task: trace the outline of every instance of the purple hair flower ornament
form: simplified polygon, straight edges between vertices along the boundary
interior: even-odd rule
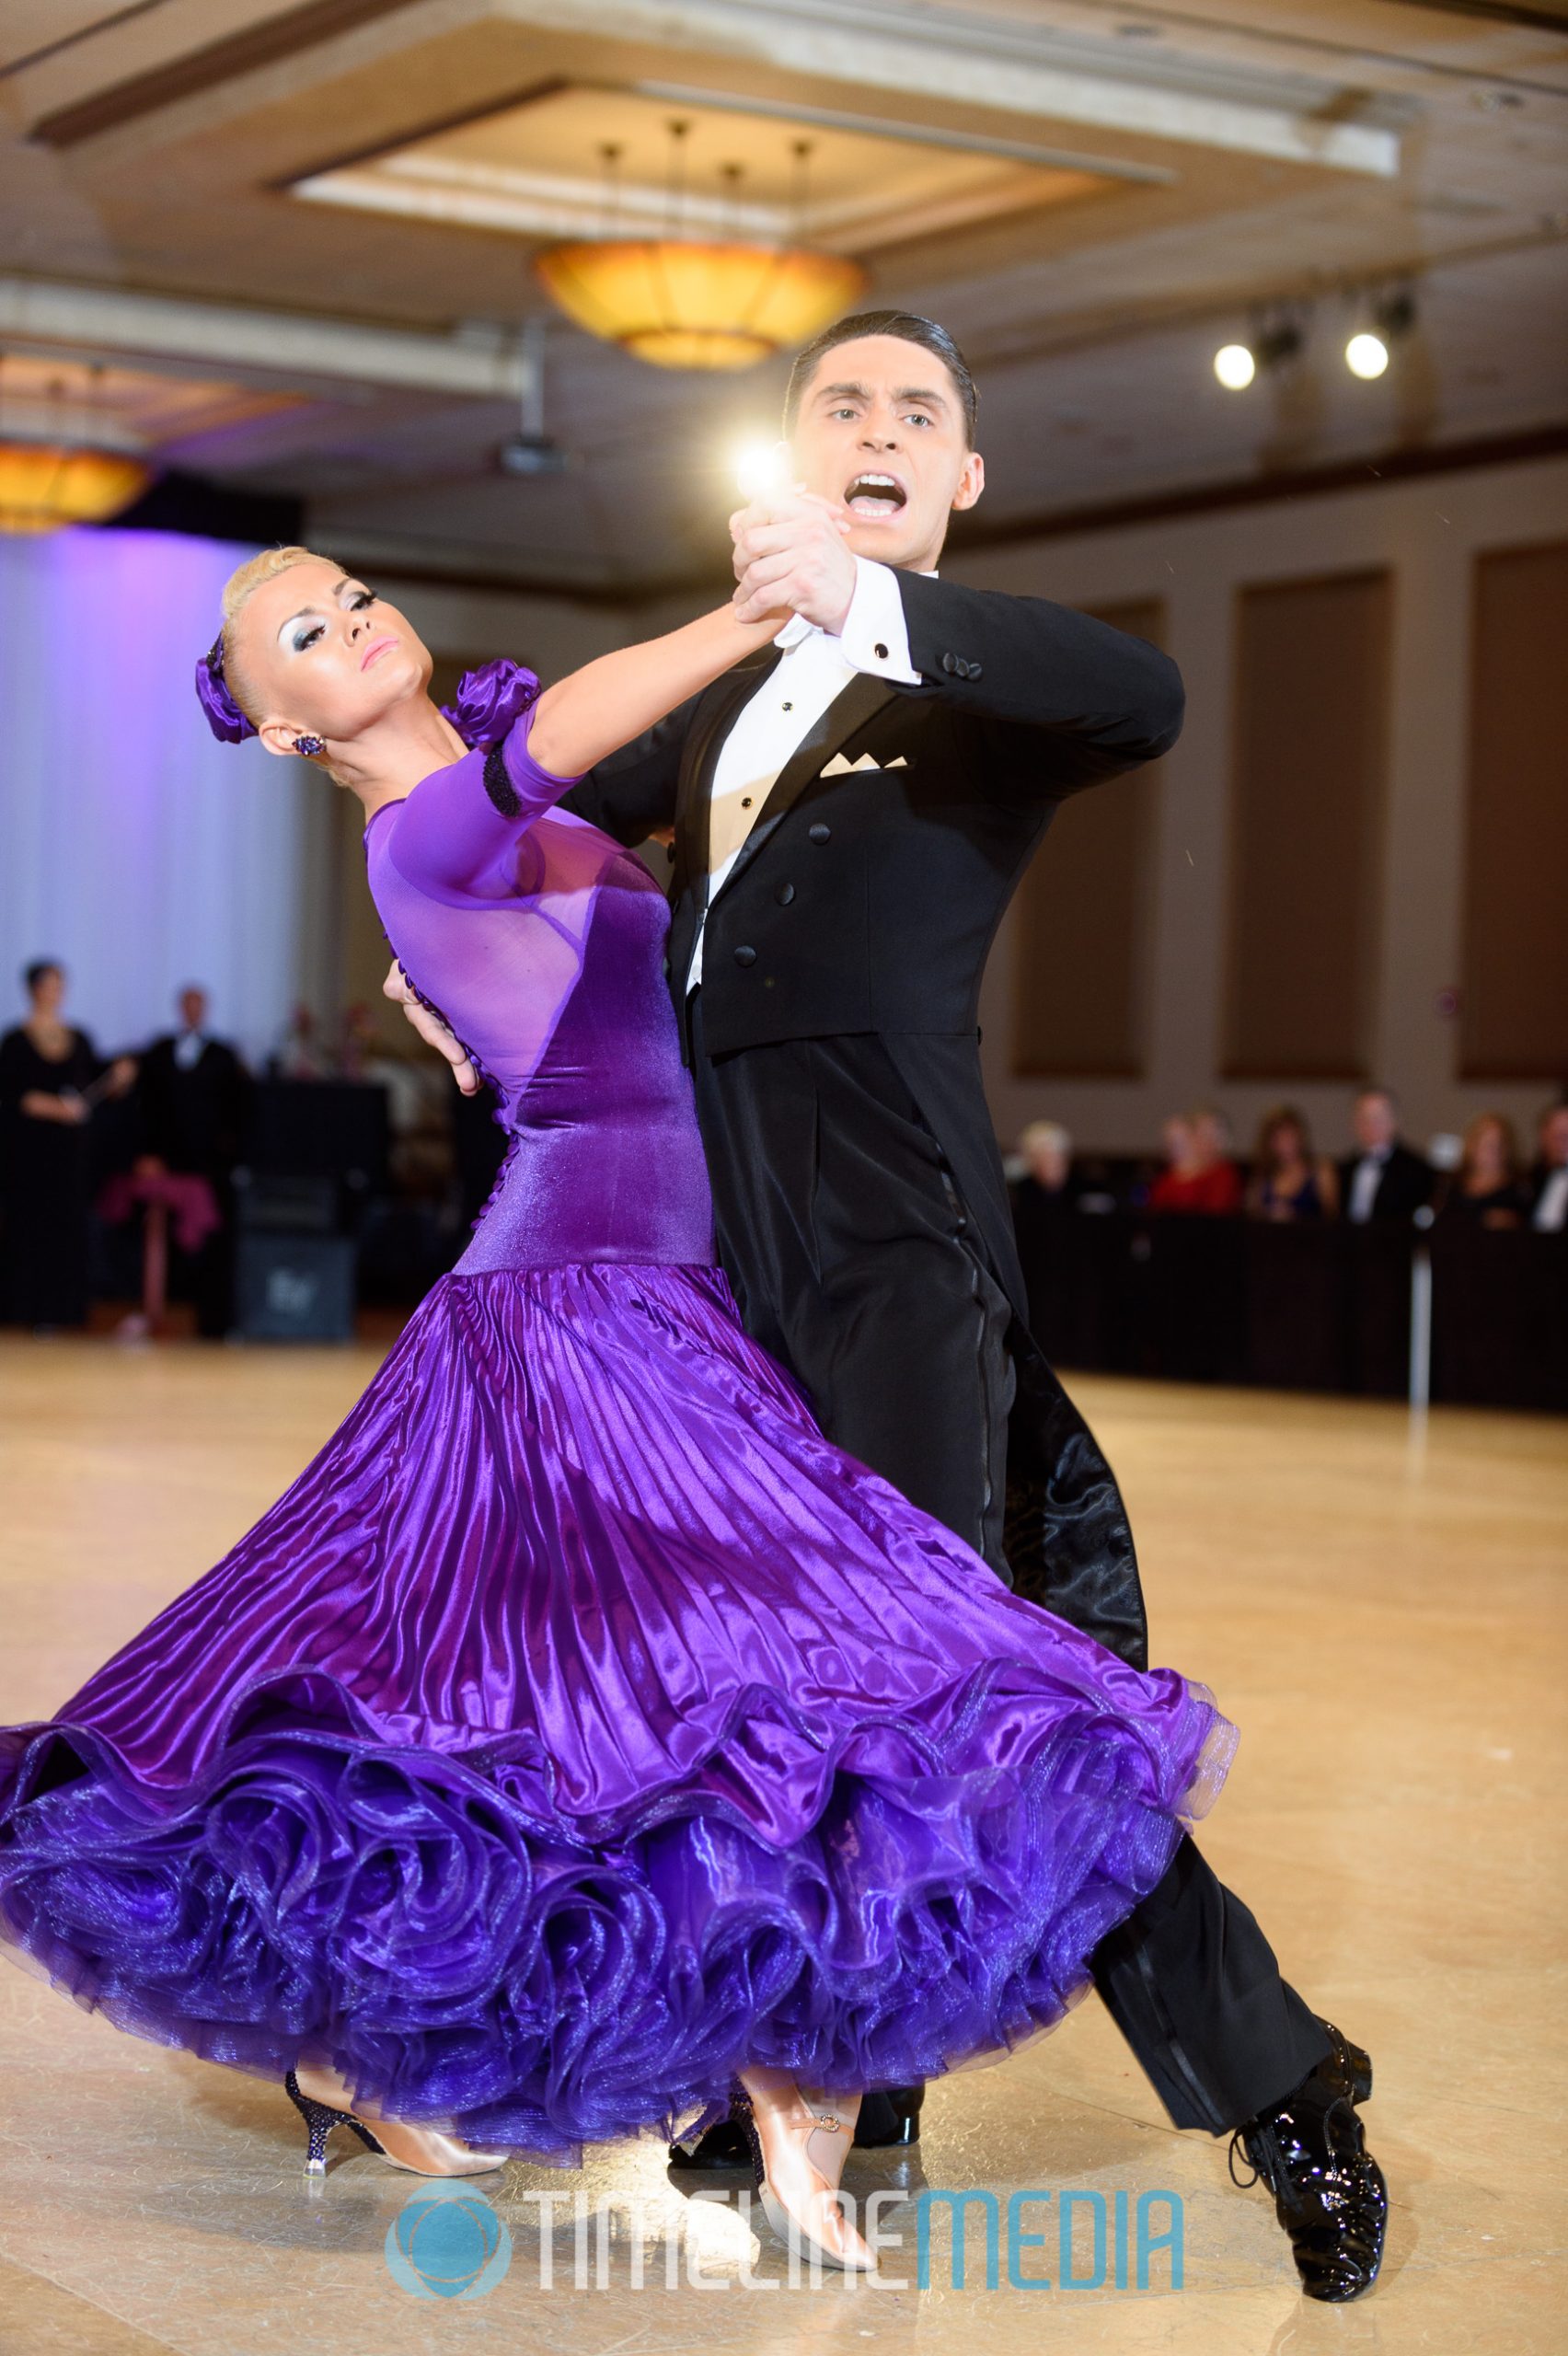
[[[242,712],[230,691],[225,676],[221,633],[206,654],[199,659],[195,667],[195,684],[197,696],[213,734],[221,741],[236,744],[258,733],[253,722]]]

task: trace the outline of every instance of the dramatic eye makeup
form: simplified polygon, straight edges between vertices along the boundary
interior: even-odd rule
[[[320,640],[326,625],[315,609],[307,608],[293,618],[280,631],[280,639],[284,641],[290,653],[300,653],[306,652]],[[363,585],[345,579],[336,585],[334,594],[340,608],[356,612],[364,610],[375,601],[375,594]]]

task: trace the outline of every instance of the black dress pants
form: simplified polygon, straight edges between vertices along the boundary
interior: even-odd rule
[[[879,1039],[872,1034],[778,1043],[709,1058],[703,1048],[700,991],[692,1011],[694,1085],[715,1199],[718,1248],[749,1333],[794,1371],[828,1437],[958,1534],[1006,1577],[1001,1539],[1012,1371],[1005,1344],[1012,1309],[979,1243],[940,1148]],[[1248,1909],[1222,1886],[1187,1839],[1159,1885],[1094,1955],[1096,1987],[1176,2125],[1228,2132],[1291,2091],[1330,2050],[1321,2024],[1281,1976],[1271,1947]]]

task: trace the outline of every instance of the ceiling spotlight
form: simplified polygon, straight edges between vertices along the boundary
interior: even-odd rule
[[[1389,356],[1388,346],[1381,337],[1372,332],[1364,330],[1353,335],[1346,343],[1344,353],[1346,365],[1355,375],[1361,379],[1370,381],[1381,376],[1389,367]]]
[[[1367,382],[1377,379],[1388,371],[1395,344],[1412,330],[1416,321],[1416,303],[1411,289],[1406,286],[1384,292],[1369,304],[1369,324],[1353,332],[1344,348],[1345,364],[1355,376]]]
[[[1216,352],[1212,365],[1220,384],[1230,390],[1244,390],[1253,382],[1259,371],[1272,371],[1282,367],[1301,353],[1305,340],[1302,326],[1294,317],[1277,317],[1254,329],[1250,341],[1227,344]]]

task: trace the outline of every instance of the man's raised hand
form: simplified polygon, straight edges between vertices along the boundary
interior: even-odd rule
[[[462,1045],[440,1018],[424,1006],[414,994],[399,964],[394,962],[383,985],[384,995],[401,1007],[406,1018],[421,1037],[450,1064],[459,1091],[467,1097],[478,1093],[480,1080]]]
[[[737,585],[733,603],[739,620],[755,622],[771,610],[786,607],[831,633],[841,630],[854,594],[857,576],[854,558],[846,541],[852,524],[843,505],[799,490],[760,498],[731,517]]]

